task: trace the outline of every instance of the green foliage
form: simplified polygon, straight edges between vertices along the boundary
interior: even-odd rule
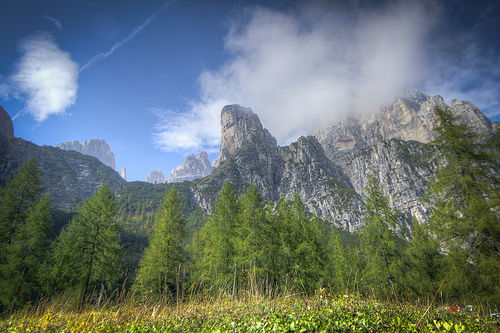
[[[451,111],[436,109],[438,124],[436,129],[438,136],[434,143],[438,148],[445,166],[438,171],[432,183],[427,197],[432,205],[432,213],[429,221],[432,233],[441,243],[441,247],[446,254],[445,261],[447,266],[445,272],[446,289],[450,297],[469,301],[478,297],[483,301],[500,305],[500,226],[498,170],[491,170],[492,156],[498,156],[498,151],[493,144],[493,153],[489,153],[488,148],[479,142],[476,135],[465,125],[459,125]]]
[[[14,307],[19,306],[28,301],[34,301],[39,298],[42,284],[41,279],[52,235],[52,227],[50,198],[48,194],[38,201],[41,190],[40,183],[41,175],[35,159],[29,159],[14,175],[7,183],[5,188],[0,191],[0,291],[0,305]]]
[[[229,182],[225,182],[221,190],[220,195],[214,205],[212,214],[208,219],[207,223],[203,227],[194,237],[193,251],[192,256],[196,260],[194,276],[197,280],[216,288],[230,288],[234,279],[237,252],[238,230],[240,225],[239,216],[238,217],[240,208],[233,189]]]
[[[140,262],[140,266],[138,271],[134,285],[134,289],[140,294],[155,298],[161,298],[165,299],[169,297],[173,291],[179,292],[179,283],[181,266],[186,260],[186,255],[184,250],[185,232],[185,221],[178,194],[173,185],[166,195],[165,199],[156,215],[154,231],[149,245],[146,249]]]
[[[120,229],[115,217],[115,199],[108,186],[103,184],[92,198],[86,199],[79,209],[77,214],[70,223],[61,233],[55,247],[53,257],[54,261],[52,287],[57,290],[68,288],[81,288],[80,295],[82,302],[92,286],[96,287],[99,283],[109,285],[118,278],[120,268],[116,264],[119,260],[121,252],[118,234]]]
[[[409,265],[407,275],[408,286],[411,290],[412,296],[418,298],[431,297],[437,294],[444,269],[443,264],[443,256],[439,253],[440,245],[437,240],[430,236],[430,231],[428,226],[420,222],[416,219],[413,219],[412,237],[406,252]]]
[[[36,159],[31,158],[17,171],[11,179],[7,180],[5,188],[0,190],[0,264],[4,260],[2,254],[6,252],[5,248],[12,240],[18,228],[23,225],[29,210],[35,203],[42,191],[41,184],[41,176]]]
[[[398,236],[397,232],[402,229],[399,223],[401,214],[395,210],[391,209],[387,200],[384,196],[380,187],[373,176],[368,178],[368,184],[366,188],[364,227],[360,230],[361,238],[361,250],[363,254],[365,263],[363,274],[366,289],[371,290],[378,296],[393,297],[398,297],[403,292],[404,278],[404,270],[405,266],[403,253],[404,249],[404,241]]]

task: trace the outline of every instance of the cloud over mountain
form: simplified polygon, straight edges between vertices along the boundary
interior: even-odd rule
[[[338,113],[372,111],[375,106],[387,103],[408,88],[413,88],[421,77],[424,51],[421,46],[432,19],[425,7],[418,4],[389,4],[370,11],[361,11],[350,8],[331,8],[327,11],[313,5],[291,12],[285,13],[259,7],[250,10],[243,23],[234,23],[225,39],[225,46],[230,56],[230,60],[216,70],[202,72],[199,78],[200,88],[200,100],[192,103],[186,113],[166,113],[155,136],[157,144],[165,150],[174,150],[180,148],[206,148],[218,143],[220,135],[219,116],[223,101],[252,107],[260,116],[264,124],[277,138],[280,143],[285,144],[303,134],[312,126],[322,121],[336,117]]]

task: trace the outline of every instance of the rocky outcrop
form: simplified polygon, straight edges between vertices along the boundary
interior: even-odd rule
[[[297,193],[310,211],[352,230],[360,226],[362,202],[352,187],[347,176],[327,158],[319,142],[313,137],[300,137],[298,142],[286,147],[278,147],[276,140],[262,125],[257,115],[249,109],[233,104],[222,109],[221,118],[222,138],[220,152],[216,165],[219,165],[212,175],[194,182],[193,193],[196,200],[203,208],[209,211],[224,182],[229,179],[238,193],[244,193],[250,184],[255,184],[265,199],[275,201],[282,197],[292,200]]]
[[[82,144],[76,140],[57,144],[57,148],[64,150],[69,150],[76,151],[83,154],[95,157],[96,158],[106,165],[116,170],[115,157],[110,147],[104,139],[92,139],[90,140],[84,140]]]
[[[208,156],[206,152],[201,152],[196,155],[192,154],[187,156],[183,164],[179,166],[174,170],[172,171],[168,180],[169,183],[178,182],[189,181],[200,178],[205,177],[211,174],[214,169],[211,165],[209,161]]]
[[[9,115],[6,111],[1,105],[0,108],[0,135],[8,136],[13,137],[14,135],[14,131],[13,124],[12,120]]]
[[[149,175],[146,179],[146,182],[153,184],[161,184],[166,183],[166,180],[163,174],[160,170],[156,169],[154,169]]]
[[[127,179],[126,172],[126,168],[122,168],[120,172],[120,176],[125,180]]]
[[[346,118],[324,128],[315,130],[311,133],[317,137],[330,161],[342,169],[348,177],[356,192],[362,196],[367,182],[367,176],[371,174],[377,178],[390,202],[395,207],[406,213],[409,219],[413,216],[423,219],[427,213],[427,207],[422,198],[428,187],[428,183],[439,166],[429,153],[433,148],[428,144],[435,138],[435,124],[434,111],[435,107],[451,109],[461,122],[466,123],[483,136],[490,136],[493,128],[491,123],[471,102],[453,101],[449,107],[440,96],[430,96],[417,91],[399,98],[392,104],[382,108],[378,111],[360,118]]]

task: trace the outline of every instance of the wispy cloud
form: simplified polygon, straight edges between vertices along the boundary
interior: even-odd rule
[[[164,10],[178,0],[168,0],[154,13],[145,20],[142,24],[138,26],[127,36],[112,46],[108,51],[100,53],[93,57],[86,63],[80,68],[80,72],[85,71],[96,63],[110,56],[117,50],[127,44],[135,37],[145,28]]]
[[[375,107],[386,103],[405,90],[414,87],[420,78],[424,50],[421,45],[431,21],[430,15],[422,5],[405,3],[387,5],[371,11],[357,9],[348,12],[338,8],[325,12],[313,7],[298,11],[292,14],[279,12],[263,8],[254,8],[246,22],[234,24],[225,40],[225,45],[231,56],[230,60],[218,69],[201,73],[199,80],[201,89],[199,100],[191,103],[185,113],[165,113],[164,118],[155,134],[156,144],[164,150],[173,150],[217,146],[220,142],[220,112],[223,103],[236,103],[251,107],[260,117],[263,123],[277,138],[280,144],[286,144],[304,134],[315,124],[334,118],[341,113],[373,111]]]
[[[57,19],[48,15],[44,15],[44,18],[52,23],[58,30],[62,30],[62,26],[61,22]]]
[[[22,54],[15,71],[8,79],[8,90],[17,97],[25,100],[26,105],[23,111],[29,113],[39,122],[43,121],[51,115],[64,113],[67,108],[74,104],[77,97],[78,81],[78,64],[71,60],[70,54],[61,50],[49,33],[38,33],[20,42],[20,49]]]

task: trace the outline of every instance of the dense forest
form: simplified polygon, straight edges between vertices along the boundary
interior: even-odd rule
[[[77,307],[107,299],[128,297],[147,304],[153,302],[177,303],[191,295],[238,297],[245,294],[259,295],[271,298],[291,294],[311,295],[320,290],[328,290],[335,295],[354,294],[398,302],[475,304],[493,310],[500,308],[500,180],[494,177],[492,170],[500,168],[500,139],[498,133],[493,140],[482,141],[465,125],[459,125],[449,111],[437,110],[439,124],[433,152],[444,164],[431,181],[426,199],[432,209],[428,221],[413,220],[413,225],[407,225],[399,212],[392,208],[374,177],[370,178],[365,197],[364,226],[356,233],[349,233],[310,214],[297,194],[292,202],[282,199],[275,203],[264,201],[254,185],[243,195],[237,196],[230,182],[225,183],[211,212],[207,214],[189,204],[182,184],[151,186],[151,190],[141,193],[132,182],[117,197],[105,184],[71,214],[51,210],[50,196],[41,188],[37,161],[32,159],[19,169],[0,192],[0,310],[7,314],[28,303],[35,304],[41,299],[61,297]]]

